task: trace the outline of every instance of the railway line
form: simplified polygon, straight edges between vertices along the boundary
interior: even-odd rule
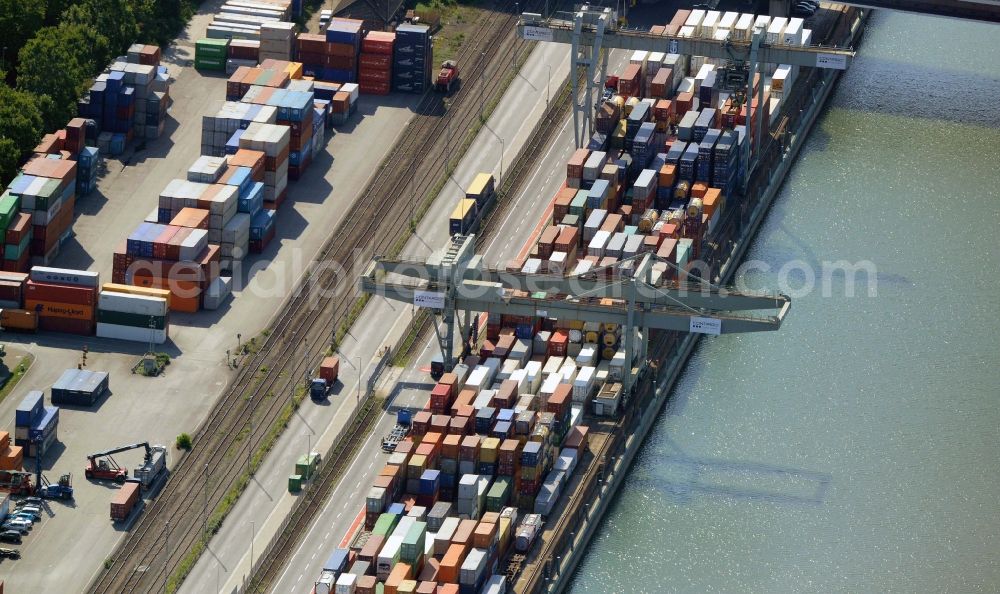
[[[147,505],[88,589],[93,592],[154,591],[173,589],[177,583],[167,583],[192,549],[202,546],[204,535],[214,533],[223,519],[210,517],[231,490],[242,481],[254,452],[301,384],[301,379],[319,362],[321,348],[330,343],[331,332],[347,319],[356,299],[354,262],[365,262],[374,254],[387,252],[407,227],[408,219],[385,214],[404,211],[403,204],[425,197],[448,168],[444,158],[451,146],[448,129],[463,134],[480,115],[480,96],[488,99],[502,92],[502,77],[494,75],[514,54],[528,46],[514,34],[513,1],[488,15],[480,28],[481,34],[459,52],[458,61],[464,65],[462,83],[451,99],[451,107],[445,111],[442,97],[426,93],[392,155],[380,167],[352,209],[339,224],[274,321],[256,353],[252,355],[196,433],[192,450],[177,466],[160,494]]]

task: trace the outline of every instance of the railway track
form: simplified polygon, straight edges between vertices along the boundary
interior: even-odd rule
[[[168,580],[192,549],[200,546],[204,536],[219,529],[209,523],[209,516],[241,480],[245,483],[246,462],[288,403],[304,376],[317,365],[334,329],[346,319],[358,295],[353,281],[371,256],[387,251],[409,222],[406,217],[385,214],[406,212],[404,206],[426,196],[437,179],[447,171],[444,156],[452,144],[445,132],[450,129],[464,134],[480,114],[479,96],[490,97],[502,91],[497,71],[508,63],[509,55],[528,46],[514,33],[513,1],[487,16],[476,39],[460,51],[458,58],[464,73],[459,89],[450,97],[451,107],[446,112],[441,96],[426,93],[391,156],[381,165],[354,205],[330,237],[306,275],[276,315],[263,342],[213,408],[195,436],[192,451],[181,460],[157,498],[147,505],[89,588],[90,592],[166,591]]]

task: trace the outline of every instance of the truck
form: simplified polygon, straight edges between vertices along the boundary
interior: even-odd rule
[[[319,580],[315,584],[314,590],[315,594],[332,594],[334,591],[334,586],[341,573],[346,569],[349,553],[348,549],[336,548],[324,564]]]
[[[340,362],[338,357],[332,356],[324,358],[320,366],[318,376],[311,379],[309,388],[310,398],[315,401],[320,401],[326,398],[329,391],[337,380],[339,376],[339,370]]]
[[[398,444],[406,437],[410,430],[412,422],[412,414],[410,410],[405,408],[397,410],[397,419],[396,424],[389,434],[384,437],[382,441],[382,449],[386,452],[393,452]]]
[[[118,522],[123,522],[128,519],[140,498],[140,482],[126,481],[122,486],[115,494],[112,499],[110,505],[110,516],[113,521]]]
[[[445,60],[442,64],[435,82],[435,90],[439,92],[448,93],[452,90],[453,85],[459,76],[459,70],[456,63],[452,60]]]
[[[39,473],[39,485],[36,491],[37,496],[46,499],[53,499],[70,500],[74,498],[74,491],[71,482],[71,475],[67,474],[61,475],[57,483],[50,483],[44,476]]]
[[[431,360],[430,371],[431,378],[436,381],[440,380],[445,372],[444,360],[442,354],[438,353],[433,355]]]

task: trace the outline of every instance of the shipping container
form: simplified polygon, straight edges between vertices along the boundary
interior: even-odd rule
[[[118,523],[127,520],[140,498],[140,487],[139,483],[133,482],[126,482],[117,490],[112,499],[110,506],[110,511],[111,519]]]

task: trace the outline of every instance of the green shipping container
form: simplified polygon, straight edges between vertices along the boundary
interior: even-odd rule
[[[299,475],[290,475],[288,481],[288,489],[290,493],[297,493],[301,491],[302,481],[302,477]]]
[[[27,251],[30,245],[32,237],[31,238],[32,233],[30,231],[25,236],[21,243],[16,245],[12,244],[4,244],[4,259],[11,260],[18,260],[25,251]]]
[[[103,323],[142,328],[150,328],[151,321],[155,330],[163,330],[166,326],[167,317],[163,316],[152,316],[140,314],[101,310],[98,310],[97,315],[97,322]]]
[[[588,193],[588,190],[579,190],[572,201],[570,206],[569,213],[576,215],[581,218],[582,218],[585,212]]]
[[[49,206],[53,204],[60,198],[62,193],[59,188],[60,182],[53,179],[43,184],[41,189],[35,199],[34,206],[34,210],[48,210]]]
[[[196,59],[195,64],[195,68],[199,70],[224,71],[225,69],[225,60],[200,59]]]
[[[403,540],[400,551],[400,559],[415,566],[424,553],[427,525],[425,522],[415,522],[407,532]]]
[[[398,522],[399,516],[395,514],[383,513],[379,517],[372,531],[372,534],[381,535],[387,538],[392,532]]]
[[[302,455],[296,464],[296,472],[305,480],[309,480],[313,475],[319,463],[320,458],[318,454],[313,453],[308,455]]]
[[[20,198],[6,193],[0,199],[0,230],[5,232],[10,225],[15,215],[18,214],[20,206]]]
[[[487,511],[494,512],[500,512],[503,508],[507,506],[511,490],[511,483],[509,478],[505,477],[497,477],[487,494]]]
[[[229,39],[225,39],[203,38],[196,41],[196,59],[203,57],[210,58],[222,58],[224,61],[228,54]]]

